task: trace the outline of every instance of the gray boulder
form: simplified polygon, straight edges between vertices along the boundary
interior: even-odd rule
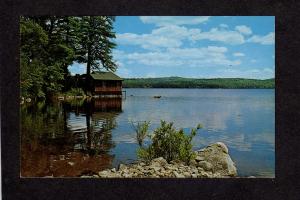
[[[202,161],[198,162],[198,166],[202,168],[207,171],[211,171],[216,174],[220,174],[220,176],[226,177],[230,177],[237,176],[237,170],[234,163],[228,153],[228,149],[224,143],[218,142],[219,143],[212,144],[205,148],[198,151],[197,150],[197,154],[196,159],[197,157],[201,157],[206,161]],[[211,164],[206,164],[209,163]]]

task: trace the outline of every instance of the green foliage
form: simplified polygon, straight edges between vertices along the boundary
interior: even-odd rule
[[[136,126],[135,126],[133,122],[132,121],[132,125],[136,133],[136,138],[139,145],[142,146],[142,144],[146,136],[147,136],[148,130],[150,123],[151,122],[147,121],[142,123],[140,122],[138,122]]]
[[[45,94],[42,89],[43,85],[43,75],[42,71],[43,65],[40,61],[35,59],[33,60],[29,63],[25,61],[25,60],[21,58],[21,66],[22,66],[20,71],[21,75],[21,84],[20,82],[21,92],[22,96],[34,96],[40,98],[46,97],[45,96]]]
[[[259,80],[255,79],[230,78],[203,79],[184,78],[178,77],[165,77],[163,78],[135,78],[125,79],[123,83],[123,87],[128,88],[233,88],[231,89],[240,88],[275,88],[275,83],[274,79]]]
[[[117,67],[112,56],[112,50],[116,45],[110,40],[116,37],[113,28],[114,17],[105,16],[89,17],[85,16],[81,17],[76,17],[42,16],[37,17],[20,17],[20,40],[21,38],[20,53],[21,85],[21,95],[25,96],[42,98],[54,95],[62,90],[66,91],[72,87],[68,82],[70,75],[67,67],[75,61],[87,63],[89,73],[91,69],[105,69],[115,71]]]
[[[106,70],[115,71],[117,67],[113,59],[112,54],[112,50],[117,45],[111,40],[116,37],[113,31],[113,27],[114,17],[104,16],[82,16],[79,21],[80,25],[80,39],[79,43],[80,43],[78,50],[78,55],[76,61],[80,63],[87,63],[87,74],[90,74],[91,70],[95,69],[100,70],[104,69]]]
[[[82,88],[71,88],[71,90],[67,91],[66,94],[68,96],[84,96],[85,94]]]
[[[21,95],[26,96],[45,97],[45,94],[42,89],[43,85],[43,68],[45,67],[42,61],[45,52],[44,48],[48,41],[48,37],[44,30],[39,25],[32,21],[21,18],[20,23],[21,41],[21,45],[20,49],[21,49],[20,57],[21,71],[20,69],[21,79],[20,85],[21,89]]]
[[[151,140],[151,144],[146,147],[140,147],[137,153],[138,157],[146,161],[149,161],[154,158],[161,157],[165,158],[168,162],[174,160],[179,160],[189,164],[190,160],[195,156],[192,150],[192,144],[191,142],[193,138],[197,133],[197,129],[201,128],[201,125],[198,125],[196,129],[192,129],[190,135],[186,135],[183,130],[184,129],[177,130],[173,127],[173,123],[168,123],[162,120],[160,127],[155,130],[152,136],[150,136]]]

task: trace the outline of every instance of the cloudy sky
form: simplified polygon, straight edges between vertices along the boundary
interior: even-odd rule
[[[274,17],[235,17],[179,16],[174,17],[146,16],[120,16],[116,18],[115,26],[117,47],[114,51],[114,57],[119,67],[116,73],[122,77],[126,78],[133,77],[163,77],[174,76],[200,78],[227,77],[257,78],[260,79],[273,78],[275,75],[275,38]],[[72,74],[85,72],[85,66],[75,63],[69,68]]]

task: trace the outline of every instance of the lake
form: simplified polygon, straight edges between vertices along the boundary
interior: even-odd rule
[[[120,99],[96,99],[89,102],[82,100],[67,102],[41,102],[33,104],[21,105],[21,177],[42,177],[46,176],[63,177],[71,177],[96,173],[102,169],[116,167],[121,163],[130,163],[136,161],[136,151],[138,147],[134,130],[132,124],[143,121],[151,121],[150,132],[158,127],[161,120],[173,122],[176,128],[183,128],[187,133],[199,123],[203,125],[193,140],[194,149],[196,150],[219,141],[225,143],[229,149],[229,153],[237,168],[239,176],[275,177],[275,89],[132,89],[126,89],[126,98]],[[161,96],[161,98],[153,98],[153,96]]]

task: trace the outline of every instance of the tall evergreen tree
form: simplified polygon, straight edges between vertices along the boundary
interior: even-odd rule
[[[85,16],[81,18],[80,26],[81,30],[80,32],[81,44],[79,50],[79,55],[76,60],[80,63],[87,63],[87,69],[86,74],[89,75],[93,69],[103,70],[116,71],[117,66],[113,60],[112,50],[116,45],[112,40],[115,36],[115,32],[113,32],[113,23],[115,19],[114,17],[104,16]]]

